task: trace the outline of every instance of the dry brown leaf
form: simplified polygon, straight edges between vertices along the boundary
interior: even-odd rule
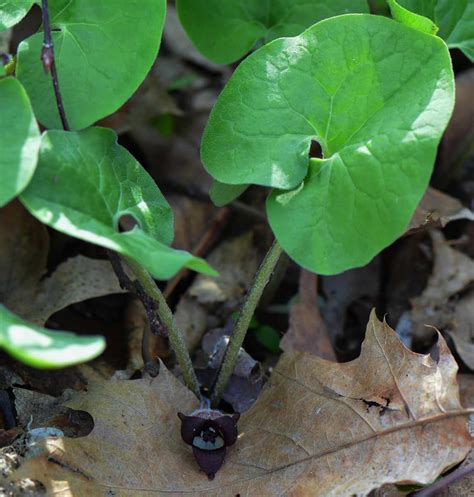
[[[208,257],[209,264],[219,272],[219,277],[210,277],[199,274],[188,293],[202,304],[213,305],[228,301],[237,301],[245,294],[253,279],[259,264],[259,255],[254,245],[254,235],[251,231],[243,235],[221,243]]]
[[[472,291],[454,304],[453,317],[450,324],[449,333],[454,342],[456,350],[464,362],[470,369],[474,371],[474,293]]]
[[[430,187],[425,194],[415,212],[408,229],[407,234],[412,234],[416,232],[434,228],[443,228],[450,222],[463,219],[474,221],[474,212],[466,208],[456,199],[442,192]]]
[[[11,476],[12,480],[27,478],[41,481],[52,495],[82,497],[112,495],[116,496],[189,495],[200,497],[234,497],[238,495],[269,497],[336,497],[363,496],[373,489],[388,483],[416,481],[425,484],[431,482],[445,469],[463,460],[472,445],[466,423],[469,412],[461,408],[456,380],[457,366],[443,339],[439,337],[439,360],[413,353],[402,345],[395,332],[372,313],[360,358],[342,365],[301,353],[284,353],[257,402],[241,419],[239,441],[228,452],[227,461],[212,482],[198,471],[191,453],[181,440],[177,411],[190,412],[196,407],[196,399],[163,367],[158,378],[133,381],[118,381],[91,385],[87,393],[77,393],[69,407],[89,411],[96,425],[90,435],[80,439],[46,439],[42,454],[33,455]]]
[[[329,337],[325,323],[319,311],[317,304],[317,276],[303,269],[301,273],[299,287],[299,302],[291,307],[289,321],[289,328],[283,337],[280,343],[281,348],[286,351],[298,351],[310,353],[322,358],[329,360],[336,360],[336,356]]]
[[[472,497],[474,494],[474,474],[471,473],[447,488],[438,494],[437,497]],[[458,375],[458,380],[460,388],[460,394],[463,405],[474,405],[474,375]],[[470,465],[474,464],[474,449],[471,450],[463,465]],[[474,415],[471,415],[469,423],[471,435],[474,435]]]
[[[112,269],[109,261],[92,259],[79,255],[59,265],[51,276],[38,284],[32,300],[19,302],[11,301],[13,309],[26,319],[34,322],[44,324],[49,317],[56,312],[72,304],[89,299],[117,293],[123,293],[117,278]]]
[[[49,247],[49,238],[45,227],[37,221],[17,202],[13,202],[0,210],[0,225],[4,228],[0,232],[0,301],[10,309],[29,321],[43,325],[52,314],[74,303],[110,294],[123,292],[108,261],[91,259],[83,256],[76,256],[59,265],[49,278],[42,279],[46,269],[46,264]]]
[[[434,262],[432,274],[423,293],[418,297],[412,300],[412,309],[411,316],[413,327],[414,339],[423,342],[431,335],[431,331],[424,326],[431,325],[443,331],[452,331],[458,328],[467,326],[471,327],[474,309],[468,304],[464,312],[465,316],[456,326],[457,307],[460,307],[459,313],[461,313],[462,300],[450,300],[474,282],[474,261],[466,255],[450,246],[440,231],[434,231],[430,233],[433,244]],[[466,336],[470,330],[465,330],[460,331],[460,336]]]
[[[210,311],[218,305],[226,304],[230,308],[236,305],[245,294],[251,284],[259,265],[259,254],[254,244],[254,235],[253,231],[226,241],[217,246],[210,254],[207,259],[210,265],[220,273],[218,277],[210,277],[203,275],[198,275],[193,283],[180,300],[176,308],[175,316],[176,324],[184,333],[190,350],[194,349],[199,343],[203,335],[208,328],[207,323]]]

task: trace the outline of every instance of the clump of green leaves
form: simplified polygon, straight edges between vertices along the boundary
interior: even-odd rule
[[[50,74],[46,74],[40,59],[44,34],[39,32],[21,43],[17,54],[16,77],[6,77],[2,66],[0,85],[0,146],[2,150],[0,161],[2,180],[0,187],[0,207],[21,194],[20,200],[33,216],[55,229],[74,237],[99,245],[136,261],[157,279],[168,279],[184,267],[209,274],[216,274],[205,261],[170,247],[173,237],[173,215],[170,207],[154,182],[140,164],[122,147],[118,145],[115,133],[110,129],[92,128],[80,132],[54,130],[62,125]],[[134,2],[109,0],[98,3],[94,0],[83,0],[79,3],[62,0],[50,0],[49,9],[56,64],[65,111],[71,128],[82,129],[113,112],[129,98],[146,76],[158,53],[165,16],[166,0],[144,0],[138,7]],[[21,360],[37,367],[62,367],[93,358],[102,352],[105,345],[103,338],[78,336],[49,331],[27,323],[3,307],[0,311],[0,346]],[[2,2],[0,9],[0,30],[11,27],[25,16],[34,2]],[[135,229],[120,233],[120,217],[130,215],[136,222]],[[40,133],[37,120],[51,130]]]
[[[369,14],[366,0],[268,0],[177,0],[177,9],[183,26],[199,50],[214,62],[231,63],[260,47],[240,64],[216,103],[202,141],[202,162],[215,181],[211,196],[220,205],[238,197],[251,183],[271,188],[267,208],[270,224],[280,245],[273,244],[273,254],[259,271],[260,281],[267,282],[283,248],[297,263],[317,273],[332,274],[366,263],[404,231],[429,182],[438,145],[454,106],[454,81],[448,47],[457,47],[474,58],[473,0],[454,1],[388,0],[395,20]],[[167,279],[184,267],[208,274],[215,273],[205,261],[169,247],[173,236],[173,216],[167,201],[141,165],[119,144],[113,130],[88,127],[122,106],[144,79],[158,54],[166,11],[166,0],[102,0],[49,0],[49,11],[57,70],[63,104],[71,130],[58,130],[62,122],[58,95],[40,60],[44,36],[41,31],[19,44],[15,77],[8,76],[0,64],[0,167],[3,181],[0,185],[0,207],[17,196],[33,216],[54,229],[121,254],[140,273],[146,290],[165,312],[175,346],[183,345],[172,324],[172,316],[152,278]],[[63,366],[92,358],[103,350],[103,339],[62,335],[29,325],[2,306],[0,310],[0,345],[17,358],[41,367]],[[4,1],[0,8],[0,31],[13,26],[25,16],[34,1]],[[249,315],[239,319],[242,341],[258,300],[243,307]],[[133,231],[120,232],[120,218],[126,214],[137,222]],[[259,331],[267,347],[277,351],[277,337]],[[322,157],[309,157],[314,140],[322,147]],[[184,347],[179,354],[185,367],[193,367]],[[188,374],[194,392],[200,391],[195,376]],[[47,129],[41,136],[38,121]]]

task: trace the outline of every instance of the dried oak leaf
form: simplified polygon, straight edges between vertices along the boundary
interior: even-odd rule
[[[91,259],[80,255],[61,263],[50,276],[44,278],[49,248],[49,238],[46,228],[29,214],[18,202],[12,202],[0,210],[0,270],[0,301],[7,307],[25,319],[43,326],[52,314],[72,304],[96,297],[123,292],[108,261]]]
[[[461,408],[456,380],[457,366],[441,336],[438,343],[439,360],[413,353],[402,345],[394,331],[372,313],[360,358],[348,363],[338,364],[302,353],[285,353],[255,405],[241,417],[238,442],[228,451],[226,462],[213,481],[198,471],[190,450],[181,440],[178,411],[190,413],[196,406],[195,398],[163,367],[158,378],[132,381],[118,381],[92,385],[88,393],[78,393],[70,407],[88,411],[94,418],[94,429],[88,437],[77,439],[50,439],[45,441],[42,454],[27,459],[10,478],[17,479],[26,477],[43,482],[50,495],[84,497],[111,495],[143,497],[152,495],[210,497],[260,496],[327,497],[362,496],[385,483],[410,482],[429,483],[447,468],[463,460],[472,445],[466,422],[469,411]]]

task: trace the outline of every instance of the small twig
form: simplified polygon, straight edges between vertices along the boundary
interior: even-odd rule
[[[238,355],[248,329],[251,320],[259,303],[264,290],[267,285],[282,254],[282,248],[275,240],[272,246],[266,255],[256,275],[239,315],[231,335],[215,382],[212,389],[211,402],[214,407],[218,404],[227,385],[229,379],[235,366]]]
[[[60,93],[59,81],[54,54],[54,48],[52,38],[49,15],[48,0],[42,0],[42,18],[44,33],[43,48],[42,46],[41,59],[45,73],[46,74],[52,73],[51,74],[53,85],[57,106],[61,121],[64,130],[69,131],[70,129],[64,108],[61,92]]]
[[[474,472],[474,464],[470,464],[466,465],[462,465],[432,485],[410,495],[413,497],[433,497],[437,495],[442,490],[446,488],[451,485],[457,481]]]
[[[228,207],[224,207],[217,212],[210,226],[206,231],[195,248],[192,250],[192,254],[197,257],[204,257],[211,246],[215,243],[216,239],[228,220],[230,215],[230,210]],[[167,284],[163,292],[164,297],[168,299],[181,281],[190,273],[190,270],[184,268],[177,273]]]
[[[156,307],[156,312],[161,323],[166,328],[171,345],[183,374],[184,380],[188,388],[200,399],[201,397],[199,383],[197,379],[189,353],[185,339],[180,330],[175,326],[173,315],[161,291],[149,273],[139,264],[129,257],[124,257],[125,262],[134,274],[146,295],[153,300]]]

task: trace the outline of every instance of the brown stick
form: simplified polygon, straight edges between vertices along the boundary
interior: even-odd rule
[[[192,251],[193,256],[204,257],[216,241],[216,240],[229,219],[231,211],[227,206],[219,210],[213,219],[210,226],[199,241],[197,245]],[[168,299],[182,280],[188,276],[191,271],[185,268],[177,273],[171,280],[169,280],[163,292],[164,297]]]

